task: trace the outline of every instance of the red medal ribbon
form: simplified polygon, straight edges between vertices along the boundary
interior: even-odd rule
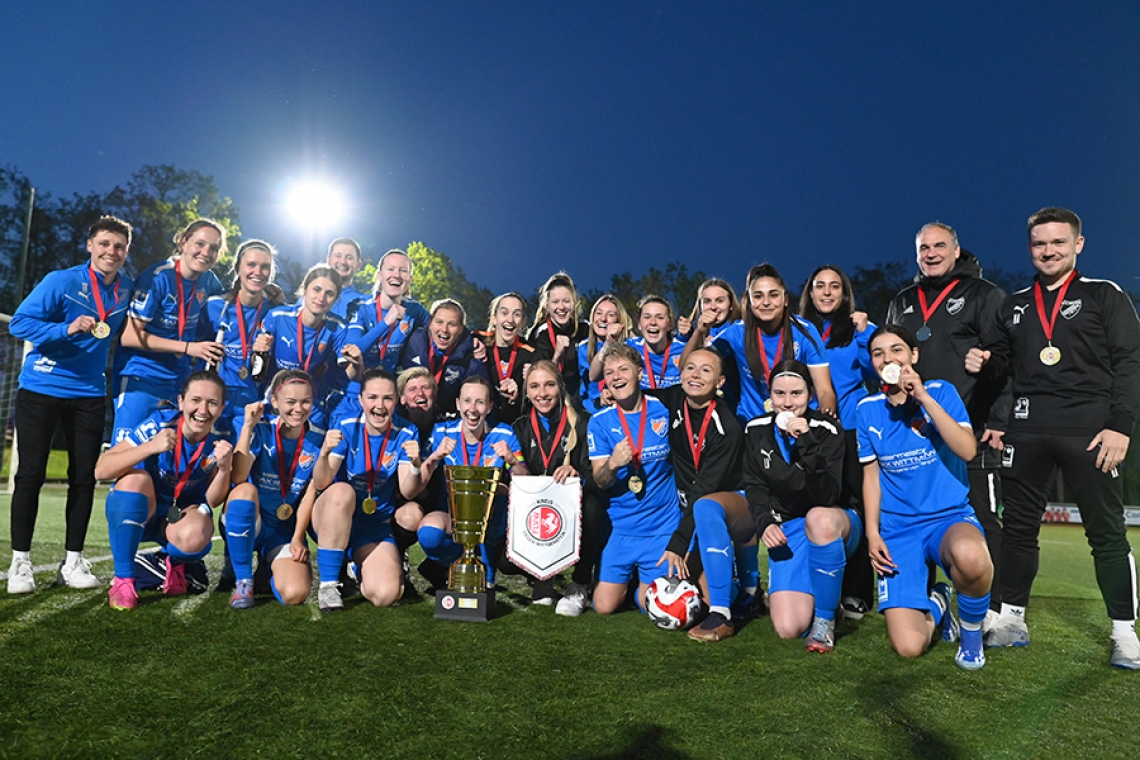
[[[563,405],[560,421],[555,432],[550,453],[548,454],[543,450],[542,443],[542,434],[541,427],[538,421],[536,410],[532,408],[531,413],[532,428],[536,437],[536,442],[539,449],[543,467],[543,473],[546,473],[555,453],[558,449],[567,420],[567,411],[565,405]]]
[[[703,451],[704,444],[708,427],[715,408],[716,400],[711,400],[707,408],[705,416],[700,428],[698,438],[694,445],[693,435],[689,411],[689,405],[687,400],[683,406],[683,413],[690,451],[692,455],[694,466],[694,470],[699,470],[701,454]]]
[[[104,306],[99,283],[96,277],[93,269],[89,267],[88,272],[92,288],[92,292],[95,303],[99,321],[106,322],[107,316],[109,312]],[[121,278],[116,278],[116,283],[114,289],[115,301],[111,309],[112,311],[119,301],[119,287],[121,283]]]
[[[771,371],[763,339],[763,333],[760,327],[757,327],[757,335],[759,352],[762,365],[764,372],[764,376],[761,380],[762,383],[768,384]],[[783,354],[783,345],[784,333],[781,329],[776,350],[773,365],[779,362]]]
[[[280,418],[274,428],[277,450],[279,478],[279,485],[283,501],[287,499],[303,447],[305,435],[308,429],[307,423],[303,424],[292,462],[287,472],[284,467],[283,442],[281,431],[282,424]]]
[[[519,353],[517,349],[519,344],[517,338],[513,346],[511,355],[506,372],[502,373],[499,348],[496,342],[493,347],[493,353],[495,361],[496,372],[501,382],[511,377],[515,363]]]
[[[252,329],[247,332],[245,326],[243,310],[245,309],[238,299],[235,298],[235,306],[237,306],[237,318],[241,343],[242,359],[243,365],[247,359],[249,352],[248,344],[252,343],[253,339],[253,332],[257,331],[260,324],[260,312],[265,300],[263,297],[258,305]]]
[[[1034,295],[1037,311],[1046,339],[1050,346],[1056,322],[1063,300],[1072,281],[1076,274],[1075,268],[1066,278],[1061,286],[1052,310],[1051,318],[1047,319],[1044,306],[1043,292],[1039,280],[1034,283]]]
[[[638,441],[635,443],[624,412],[620,406],[615,403],[624,432],[631,445],[632,456],[632,460],[635,465],[640,467],[640,458],[644,441],[645,432],[648,413],[647,405],[643,399]]]
[[[379,346],[379,356],[383,362],[389,345],[395,333],[398,330],[399,322],[391,326],[388,334],[382,345]],[[381,304],[381,296],[377,295],[375,302],[377,317],[377,324],[383,322],[383,316]]]
[[[434,378],[438,384],[440,382],[443,372],[452,352],[457,344],[454,344],[443,353],[441,361],[437,371],[435,367],[435,361],[436,353],[434,344],[434,340],[429,337],[429,369],[433,374]]]
[[[186,318],[186,299],[183,290],[182,282],[183,278],[180,271],[180,259],[175,262],[174,270],[177,295],[178,315],[178,334],[179,340],[183,340]],[[192,283],[192,296],[196,287],[196,281]]]
[[[472,466],[468,456],[466,439],[462,430],[460,430],[459,439],[459,443],[462,450],[464,466]],[[475,461],[475,466],[479,466],[482,459],[482,453],[486,435],[486,430],[480,439],[478,447],[476,450]]]
[[[927,299],[924,290],[920,284],[917,289],[920,307],[925,325],[938,307],[957,284],[960,280],[956,278],[947,285],[940,293],[932,305],[928,307]]]
[[[308,372],[314,353],[320,342],[320,337],[323,331],[324,325],[323,317],[320,325],[317,329],[314,341],[309,351],[308,358],[304,357],[303,350],[304,329],[303,324],[303,311],[298,314],[297,327],[297,336],[298,362],[302,370]]]
[[[822,341],[826,344],[830,336],[833,324],[832,322],[829,322],[824,330],[821,335]]]
[[[185,417],[179,417],[177,425],[177,434],[174,452],[174,468],[176,483],[174,489],[173,502],[176,507],[180,496],[188,482],[190,473],[192,472],[203,452],[206,441],[205,436],[199,444],[192,455],[185,471],[180,473],[181,455],[184,440],[182,431]]]
[[[375,473],[381,463],[387,444],[392,427],[390,420],[388,426],[385,431],[379,454],[379,459],[374,462],[371,454],[370,439],[370,435],[368,431],[367,424],[362,425],[363,435],[364,440],[363,443],[366,461],[366,474],[368,493],[368,497],[371,497],[375,479]]]
[[[552,357],[556,351],[556,336],[552,320],[548,317],[546,324],[547,334],[551,345]],[[557,364],[560,373],[563,369],[564,360],[560,357]]]
[[[663,355],[661,379],[657,380],[650,361],[650,354],[647,342],[643,340],[642,350],[645,367],[648,373],[650,388],[657,389],[659,381],[663,384],[672,347],[672,341],[667,347]]]

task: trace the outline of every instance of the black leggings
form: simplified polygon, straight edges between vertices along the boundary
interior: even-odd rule
[[[62,428],[67,443],[69,488],[66,503],[66,550],[82,551],[91,514],[95,484],[94,469],[102,446],[105,420],[105,398],[59,398],[20,388],[17,397],[15,418],[18,441],[19,464],[11,504],[11,541],[13,551],[30,551],[39,504],[40,491],[44,482],[52,442],[57,428]]]

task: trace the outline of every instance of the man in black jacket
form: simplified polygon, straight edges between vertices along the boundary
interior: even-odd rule
[[[1007,439],[1011,452],[1006,477],[1003,602],[1000,618],[987,635],[986,646],[1028,646],[1029,636],[1024,614],[1038,565],[1038,538],[1050,475],[1059,468],[1069,491],[1074,495],[1094,560],[1097,579],[1112,625],[1111,665],[1140,671],[1140,643],[1135,632],[1137,593],[1136,570],[1126,532],[1118,465],[1124,460],[1140,406],[1140,321],[1131,300],[1115,283],[1083,277],[1074,266],[1084,244],[1079,216],[1065,208],[1044,208],[1028,221],[1029,248],[1037,275],[1032,286],[1007,297],[1000,313],[1002,340],[993,350],[994,364],[1011,365],[1014,406]]]
[[[1003,444],[1010,404],[1002,367],[989,364],[992,348],[999,339],[997,316],[1006,293],[983,277],[979,261],[971,252],[960,248],[955,230],[939,221],[922,226],[916,237],[918,271],[913,284],[897,294],[890,304],[886,322],[900,324],[911,330],[921,342],[916,371],[925,379],[942,379],[953,384],[965,404],[979,445],[976,457],[968,464],[969,500],[983,529],[994,566],[994,580],[987,626],[995,620],[1001,604],[1000,561],[1002,550],[1002,527],[998,512],[1002,497],[1000,473]]]

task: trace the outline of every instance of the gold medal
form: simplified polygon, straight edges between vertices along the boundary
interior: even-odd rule
[[[294,511],[291,505],[287,503],[283,503],[276,509],[276,516],[281,521],[289,520],[293,515]]]
[[[628,483],[628,488],[630,492],[636,495],[641,493],[644,488],[644,482],[639,476],[635,475],[629,478]]]
[[[374,514],[377,510],[377,505],[375,500],[370,497],[366,497],[362,503],[362,509],[364,513],[369,515]]]
[[[1061,350],[1050,345],[1041,350],[1039,357],[1041,362],[1047,366],[1054,366],[1061,360]]]
[[[770,399],[765,399],[763,406],[765,412],[769,413],[773,411],[773,405]]]
[[[249,377],[249,368],[243,365],[238,371],[237,376],[238,374],[239,379],[244,380]]]
[[[105,339],[111,335],[111,328],[105,321],[97,321],[92,329],[91,334],[98,339]]]

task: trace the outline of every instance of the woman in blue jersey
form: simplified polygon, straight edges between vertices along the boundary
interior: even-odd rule
[[[741,304],[734,290],[725,280],[718,278],[710,278],[699,286],[696,299],[692,310],[688,316],[678,318],[677,336],[686,339],[690,336],[692,327],[701,321],[702,315],[706,315],[705,320],[709,325],[708,341],[715,340],[726,327],[742,317]]]
[[[602,348],[607,344],[625,342],[632,332],[632,321],[621,300],[611,294],[605,294],[596,300],[590,312],[590,336],[578,343],[578,365],[581,377],[580,388],[580,400],[585,411],[592,415],[611,403],[603,400],[604,382],[602,378],[602,368],[598,357]]]
[[[376,278],[372,298],[358,302],[348,328],[348,340],[362,350],[365,368],[382,367],[395,374],[400,364],[403,348],[412,331],[428,324],[430,316],[423,305],[408,297],[412,280],[412,262],[405,252],[399,249],[391,249],[381,256],[376,268]],[[355,389],[350,386],[349,394]]]
[[[317,539],[317,561],[319,577],[318,606],[323,612],[344,609],[338,582],[346,556],[356,565],[361,594],[375,606],[391,606],[401,597],[403,584],[402,557],[392,533],[391,520],[397,505],[397,491],[411,499],[419,492],[428,473],[421,475],[422,460],[415,429],[392,416],[397,404],[397,379],[388,371],[377,367],[366,371],[361,378],[361,416],[343,420],[329,430],[322,444],[313,477],[313,486],[321,491],[312,510],[312,523]]]
[[[685,349],[685,343],[673,336],[675,317],[673,306],[668,300],[653,294],[642,297],[638,303],[638,313],[637,324],[639,336],[629,337],[626,342],[641,354],[644,367],[641,382],[643,390],[669,387],[680,383],[680,372],[681,356]]]
[[[232,479],[236,483],[227,500],[223,522],[236,581],[230,604],[235,609],[253,607],[253,558],[256,550],[271,569],[271,590],[283,605],[303,604],[311,588],[308,545],[304,536],[309,524],[315,492],[309,485],[324,437],[307,426],[314,398],[311,378],[300,370],[283,370],[273,377],[268,394],[276,419],[265,419],[265,405],[259,400],[245,405],[243,424],[235,446]]]
[[[966,464],[975,454],[976,442],[968,414],[954,386],[939,380],[923,382],[912,366],[918,359],[917,339],[904,327],[889,324],[874,331],[869,344],[873,365],[883,380],[884,392],[864,399],[857,408],[859,458],[864,464],[864,505],[867,536],[872,565],[879,574],[879,609],[884,612],[891,645],[901,656],[915,657],[926,651],[938,633],[951,642],[958,634],[946,585],[939,582],[928,596],[928,563],[938,564],[953,582],[957,591],[962,640],[954,662],[965,669],[976,670],[984,666],[981,625],[988,609],[993,568],[984,535],[969,503]]]
[[[789,292],[783,279],[772,264],[763,264],[752,267],[748,274],[746,288],[747,304],[742,321],[731,324],[711,343],[722,356],[734,362],[740,374],[741,397],[735,414],[743,423],[769,410],[767,378],[774,364],[787,359],[798,359],[808,366],[811,373],[819,408],[829,414],[836,411],[836,399],[821,338],[815,327],[792,313]],[[685,352],[705,345],[717,314],[711,311],[704,313],[694,328]]]
[[[749,505],[769,557],[769,607],[773,625],[780,638],[798,638],[807,633],[806,644],[808,651],[831,652],[835,644],[835,621],[846,565],[862,538],[862,524],[857,512],[840,504],[845,443],[842,427],[831,417],[810,407],[814,389],[810,372],[800,361],[786,360],[774,366],[770,378],[773,412],[750,421],[746,431],[744,478]]]
[[[327,425],[330,410],[324,409],[328,390],[326,380],[345,346],[346,330],[343,321],[330,312],[340,293],[340,279],[335,270],[321,263],[310,268],[298,290],[301,300],[297,304],[281,306],[270,311],[263,321],[262,330],[272,338],[272,357],[275,370],[292,369],[304,371],[312,376],[316,387],[316,393],[311,421],[314,426],[323,429]]]
[[[227,295],[211,297],[206,303],[199,325],[199,339],[214,341],[224,347],[225,357],[213,367],[226,385],[227,404],[218,423],[218,429],[231,437],[234,432],[233,420],[247,405],[262,397],[253,362],[254,353],[268,351],[273,343],[271,337],[261,331],[262,321],[274,307],[284,303],[283,292],[273,284],[276,273],[276,249],[266,241],[253,239],[243,243],[236,251],[232,273],[233,286]]]
[[[563,375],[564,385],[577,404],[579,367],[576,346],[579,341],[587,337],[588,325],[579,319],[580,307],[579,296],[573,281],[566,272],[558,272],[550,277],[539,289],[539,302],[535,320],[526,337],[527,342],[536,349],[539,358],[552,360]]]
[[[626,597],[629,582],[636,570],[639,580],[636,602],[643,610],[647,586],[672,568],[666,560],[666,549],[680,522],[681,514],[673,472],[669,459],[669,411],[659,400],[641,394],[641,356],[627,344],[610,344],[603,349],[601,359],[606,383],[615,403],[589,419],[588,432],[591,465],[597,485],[610,496],[609,514],[612,531],[601,553],[598,582],[593,597],[594,610],[600,614],[610,614],[620,609]]]
[[[129,308],[129,319],[120,339],[121,349],[116,357],[119,387],[116,402],[114,443],[156,410],[162,401],[173,402],[183,381],[190,373],[190,363],[194,359],[216,364],[224,355],[224,347],[214,340],[199,340],[198,325],[201,310],[217,279],[209,272],[226,248],[226,230],[217,222],[201,217],[175,234],[176,253],[172,258],[149,267],[137,279]]]
[[[210,550],[213,531],[212,508],[221,504],[230,490],[233,446],[211,431],[225,403],[225,387],[215,373],[203,371],[192,374],[184,385],[176,407],[158,409],[100,457],[95,470],[96,479],[116,481],[105,501],[115,576],[108,596],[111,608],[123,610],[136,608],[138,600],[134,577],[134,559],[142,539],[165,545],[167,571],[162,591],[171,596],[186,594],[185,563],[202,559]]]
[[[9,593],[31,593],[35,588],[30,549],[53,436],[61,426],[66,440],[69,465],[66,507],[66,557],[59,570],[56,582],[75,588],[97,588],[99,584],[82,555],[92,507],[95,484],[94,469],[103,439],[106,403],[106,367],[110,346],[125,320],[132,282],[120,272],[128,254],[132,233],[130,224],[106,215],[93,224],[86,239],[90,260],[80,265],[48,274],[18,307],[9,325],[10,334],[33,345],[24,360],[15,407],[19,462],[11,504],[11,544],[13,556],[7,583]]]
[[[437,467],[451,465],[507,468],[520,474],[527,474],[519,442],[512,429],[504,423],[491,427],[488,422],[492,407],[492,389],[489,382],[480,376],[468,377],[459,390],[458,407],[459,419],[437,423],[433,428],[429,454],[424,460],[424,478],[429,479]],[[425,514],[418,528],[419,542],[428,558],[443,565],[451,565],[462,554],[462,548],[451,536],[451,516],[445,505]],[[483,548],[483,560],[487,570],[488,582],[492,584],[506,530],[506,482],[501,482],[486,532]],[[441,491],[441,498],[446,498],[446,485]]]
[[[844,490],[839,503],[845,506],[860,506],[862,494],[862,467],[858,460],[855,411],[858,402],[868,395],[868,387],[876,385],[879,380],[872,366],[867,345],[871,334],[876,327],[864,312],[856,310],[854,294],[849,278],[839,267],[824,265],[817,268],[808,279],[800,298],[799,313],[820,331],[830,368],[832,382],[838,397],[838,415],[845,434]],[[863,540],[844,579],[844,614],[855,619],[861,618],[871,607],[874,580]]]

